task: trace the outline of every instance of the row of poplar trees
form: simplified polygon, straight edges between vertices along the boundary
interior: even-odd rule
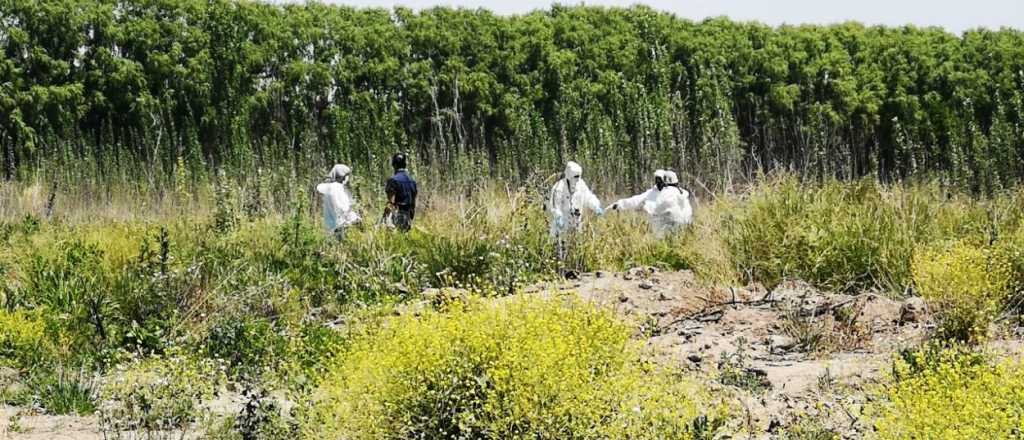
[[[1020,30],[970,30],[958,36],[938,28],[868,27],[856,23],[776,27],[718,19],[694,22],[648,8],[554,7],[524,15],[500,16],[481,9],[361,9],[312,3],[283,5],[237,0],[0,0],[0,161],[4,180],[26,179],[60,170],[107,180],[171,181],[184,167],[197,175],[212,170],[325,170],[328,163],[345,162],[370,173],[384,173],[390,152],[407,149],[421,166],[451,176],[487,175],[516,181],[559,170],[564,159],[582,162],[592,177],[620,189],[646,182],[650,168],[669,166],[711,187],[726,185],[767,170],[786,169],[809,178],[875,176],[886,182],[924,174],[986,193],[1019,183],[1024,174],[1024,34]]]

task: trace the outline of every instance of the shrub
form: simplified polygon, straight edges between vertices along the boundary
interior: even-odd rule
[[[944,248],[923,249],[916,254],[913,263],[914,280],[918,291],[922,297],[937,305],[939,322],[938,336],[943,339],[960,342],[976,343],[984,340],[987,335],[988,326],[1002,306],[1007,296],[1011,273],[1008,264],[993,251],[961,242],[957,242]]]
[[[638,346],[629,340],[630,327],[615,320],[609,312],[578,303],[563,304],[556,300],[515,298],[494,305],[473,300],[467,305],[453,304],[448,313],[426,312],[421,317],[403,316],[389,320],[377,330],[357,338],[314,395],[314,406],[303,419],[303,434],[308,438],[380,439],[393,438],[690,438],[698,428],[706,430],[718,427],[719,414],[713,414],[710,423],[697,423],[703,394],[682,378],[670,378],[666,373],[640,363]]]
[[[263,440],[286,439],[294,438],[291,428],[282,415],[281,404],[262,388],[249,388],[243,392],[246,402],[235,419],[234,428],[239,434],[242,440]]]
[[[59,327],[59,331],[73,340],[77,348],[76,356],[86,357],[99,351],[115,332],[113,328],[116,305],[110,297],[109,279],[112,272],[103,264],[103,252],[98,246],[76,239],[62,244],[60,252],[52,256],[36,254],[30,265],[26,290],[33,295],[30,301],[35,305],[43,306],[54,315],[50,321]]]
[[[147,438],[176,438],[185,433],[199,417],[199,403],[212,397],[216,384],[221,380],[218,371],[211,362],[182,357],[172,357],[166,358],[152,357],[117,369],[111,372],[100,392],[99,416],[101,427],[106,436],[117,438],[124,436],[143,435]]]
[[[1013,233],[1001,238],[996,245],[995,250],[999,258],[1005,261],[1008,265],[1010,276],[1008,287],[1009,297],[1006,304],[1009,311],[1018,315],[1024,315],[1024,227],[1020,227]]]
[[[755,394],[761,394],[771,389],[771,383],[764,375],[760,374],[749,368],[749,359],[747,343],[746,339],[741,337],[737,341],[737,348],[735,352],[723,352],[718,363],[718,381],[724,385],[736,387]]]
[[[299,329],[298,334],[288,339],[289,364],[287,373],[290,384],[301,389],[316,385],[327,372],[335,355],[342,351],[345,340],[344,334],[334,329],[321,324],[313,323],[305,323]]]
[[[276,327],[274,323],[262,318],[249,318],[232,315],[228,315],[218,319],[208,336],[206,342],[207,353],[210,357],[225,360],[233,377],[257,378],[266,370],[275,366],[282,358],[287,347],[287,340]]]
[[[39,365],[52,357],[53,353],[52,345],[46,336],[46,325],[44,320],[38,317],[37,313],[20,310],[13,312],[0,311],[0,367],[5,364],[24,369]]]
[[[113,297],[117,307],[117,318],[123,331],[119,346],[131,348],[133,352],[149,353],[161,353],[170,337],[169,330],[176,315],[185,301],[183,292],[188,284],[188,274],[174,269],[170,252],[171,245],[168,230],[162,226],[152,239],[147,235],[142,238],[137,256],[124,265],[113,284]]]
[[[964,362],[953,352],[947,352],[942,362],[919,362],[934,365],[917,373],[912,372],[913,367],[902,361],[897,362],[897,371],[902,371],[903,378],[890,389],[885,399],[873,409],[877,417],[876,428],[879,439],[943,438],[970,439],[997,439],[1020,438],[1024,429],[1024,367],[1019,363],[1006,362],[995,365],[975,362],[970,356]]]

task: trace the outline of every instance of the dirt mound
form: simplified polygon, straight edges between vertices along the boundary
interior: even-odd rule
[[[725,392],[732,393],[746,413],[745,429],[768,436],[806,416],[816,417],[828,429],[858,438],[863,431],[860,414],[866,394],[863,389],[889,368],[894,351],[921,343],[927,331],[927,317],[916,300],[900,301],[872,293],[856,295],[830,294],[798,282],[786,283],[770,291],[759,284],[739,288],[703,287],[690,272],[661,272],[651,268],[636,268],[626,272],[581,274],[576,280],[533,286],[527,293],[575,292],[579,297],[610,308],[637,323],[637,336],[646,340],[650,353],[663,361],[694,372]]]

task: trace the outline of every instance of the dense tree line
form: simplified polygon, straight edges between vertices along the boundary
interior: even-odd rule
[[[854,23],[825,26],[769,26],[718,19],[694,22],[643,7],[616,9],[557,6],[522,16],[497,16],[487,11],[439,8],[422,11],[348,8],[318,4],[283,5],[221,0],[0,0],[0,147],[3,178],[16,179],[60,170],[105,179],[126,178],[166,182],[186,172],[196,176],[217,169],[301,170],[341,160],[380,173],[391,150],[406,149],[438,173],[469,176],[480,169],[511,180],[559,169],[563,159],[574,157],[610,184],[636,184],[654,165],[669,164],[712,186],[769,169],[786,168],[808,177],[876,175],[885,181],[930,173],[983,192],[1018,183],[1024,176],[1024,33],[1017,30],[973,30],[957,36],[938,28],[868,27]]]

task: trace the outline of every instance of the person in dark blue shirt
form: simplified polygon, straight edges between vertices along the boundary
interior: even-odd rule
[[[416,200],[418,192],[416,182],[409,174],[407,168],[407,161],[405,155],[397,152],[392,158],[392,164],[395,174],[387,180],[385,189],[388,200],[388,204],[385,210],[385,218],[390,215],[392,223],[402,232],[410,230],[415,214]]]

